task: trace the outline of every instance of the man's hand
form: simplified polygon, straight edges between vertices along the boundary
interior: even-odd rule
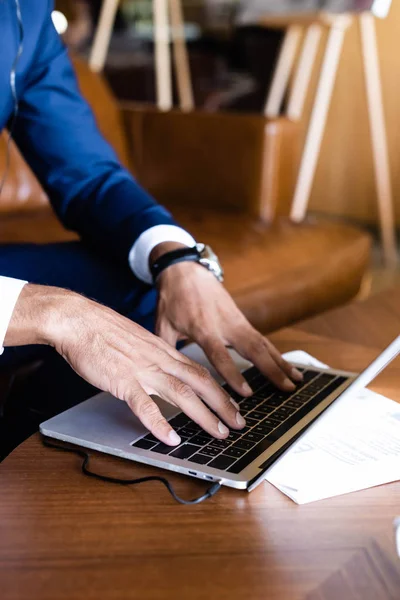
[[[245,422],[236,405],[205,369],[184,356],[164,341],[126,318],[107,308],[74,293],[61,289],[28,284],[22,291],[14,311],[4,345],[48,344],[53,346],[68,362],[77,373],[91,384],[125,401],[142,422],[155,436],[168,445],[176,445],[180,443],[179,437],[162,415],[150,394],[155,394],[179,408],[214,437],[222,439],[227,437],[229,433],[227,426],[236,429],[244,428]]]
[[[226,347],[231,346],[240,354],[256,365],[264,375],[283,390],[292,390],[296,387],[292,381],[302,381],[302,374],[283,359],[277,349],[264,337],[253,328],[238,308],[229,294],[213,275],[200,265],[192,262],[183,262],[166,268],[158,279],[159,299],[156,331],[160,337],[174,347],[179,339],[190,339],[200,345],[215,368],[236,392],[244,396],[250,395],[252,391],[236,367]],[[156,260],[162,253],[172,249],[170,245],[161,244],[152,251],[151,260]]]

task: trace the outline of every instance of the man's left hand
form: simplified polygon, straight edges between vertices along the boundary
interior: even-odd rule
[[[299,382],[303,379],[300,372],[284,360],[272,343],[253,328],[225,289],[212,274],[199,264],[191,262],[182,262],[165,269],[158,279],[159,297],[156,327],[156,333],[165,341],[175,347],[178,340],[189,339],[197,343],[204,351],[211,363],[227,383],[241,396],[251,396],[252,390],[236,367],[226,347],[231,346],[242,356],[250,361],[279,388],[289,391],[295,388],[293,381]]]

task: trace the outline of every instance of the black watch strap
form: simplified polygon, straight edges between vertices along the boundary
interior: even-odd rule
[[[160,274],[168,267],[178,263],[186,261],[199,262],[200,260],[200,253],[196,246],[194,247],[181,248],[166,253],[160,256],[150,267],[150,271],[152,275],[154,284],[155,283]]]

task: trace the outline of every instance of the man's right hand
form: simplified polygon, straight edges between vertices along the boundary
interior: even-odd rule
[[[32,285],[26,285],[21,293],[13,314],[5,340],[5,346],[17,346],[31,344],[45,344],[53,346],[80,376],[94,386],[115,396],[126,403],[151,433],[168,445],[180,444],[180,438],[163,416],[150,394],[158,395],[166,401],[179,408],[214,437],[222,439],[228,437],[229,431],[225,424],[234,429],[242,429],[246,424],[239,412],[238,406],[217,383],[206,369],[186,357],[162,340],[128,319],[110,309],[72,292],[63,289]]]

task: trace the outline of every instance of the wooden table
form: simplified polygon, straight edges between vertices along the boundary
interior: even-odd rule
[[[212,500],[195,507],[184,507],[176,504],[158,483],[132,488],[118,487],[85,478],[80,473],[80,458],[42,447],[36,434],[15,451],[0,467],[0,596],[2,600],[47,600],[194,599],[308,600],[393,599],[400,597],[400,562],[395,555],[392,527],[393,518],[400,513],[400,482],[299,507],[266,482],[250,494],[223,488]],[[272,337],[282,351],[301,348],[338,368],[361,370],[400,330],[400,288],[359,304],[355,304],[280,332]],[[374,389],[400,401],[400,359],[375,381]],[[94,460],[95,468],[125,476],[149,473],[152,469],[100,456]],[[170,474],[179,494],[185,497],[197,496],[205,487],[192,479]]]

